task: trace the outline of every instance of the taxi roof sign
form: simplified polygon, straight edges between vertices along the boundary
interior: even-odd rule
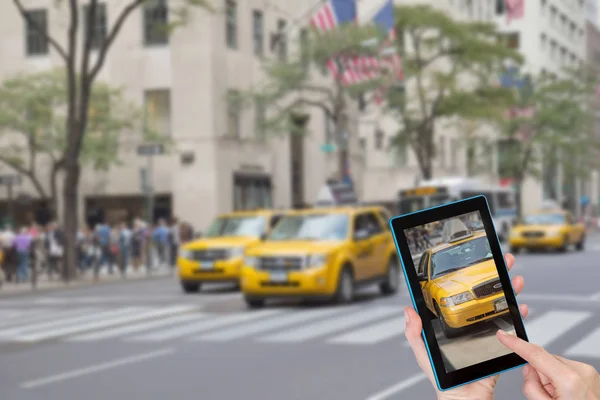
[[[329,181],[321,188],[317,196],[316,202],[316,206],[323,207],[342,205],[358,205],[358,199],[352,185],[343,182]]]
[[[465,239],[474,235],[472,231],[467,227],[463,221],[458,218],[452,218],[445,221],[443,226],[442,241],[448,243],[452,243],[460,240]]]

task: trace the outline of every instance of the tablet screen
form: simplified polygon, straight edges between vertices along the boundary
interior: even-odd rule
[[[404,231],[425,303],[432,319],[432,324],[447,373],[512,353],[498,341],[494,333],[499,329],[515,334],[514,326],[509,312],[509,308],[480,212],[474,211],[468,213],[409,228]]]

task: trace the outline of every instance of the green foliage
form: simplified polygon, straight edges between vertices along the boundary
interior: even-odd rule
[[[492,84],[504,61],[509,60],[517,64],[523,62],[520,55],[497,41],[498,33],[494,25],[486,23],[456,21],[444,12],[426,5],[396,6],[398,41],[397,46],[401,53],[408,87],[402,91],[392,91],[388,97],[389,111],[397,117],[402,127],[397,135],[409,142],[415,151],[424,177],[432,177],[432,161],[435,155],[435,137],[434,127],[437,120],[449,117],[483,120],[496,120],[502,116],[506,107],[514,101],[514,92]],[[401,140],[397,138],[392,143]]]

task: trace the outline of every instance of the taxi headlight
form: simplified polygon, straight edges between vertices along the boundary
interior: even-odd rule
[[[232,258],[243,257],[245,248],[243,247],[235,247],[227,249],[227,258]]]
[[[189,260],[193,259],[193,253],[191,250],[187,249],[180,249],[179,252],[179,257],[185,259]]]
[[[470,301],[474,299],[471,293],[469,292],[464,292],[453,296],[441,298],[440,301],[440,305],[446,307],[450,307],[454,306]]]
[[[244,265],[249,267],[252,268],[257,268],[258,264],[258,258],[256,257],[245,257],[244,260]]]
[[[320,267],[326,264],[326,255],[322,254],[311,254],[306,257],[306,268],[311,268]]]

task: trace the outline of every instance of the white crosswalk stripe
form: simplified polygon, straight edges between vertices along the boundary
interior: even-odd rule
[[[525,321],[526,331],[530,341],[544,347],[548,345],[566,332],[590,317],[593,313],[580,311],[547,311],[531,321]]]
[[[571,357],[600,358],[600,328],[597,328],[591,333],[585,337],[580,341],[565,351],[564,354],[567,357]]]
[[[397,317],[387,321],[386,321],[370,326],[351,332],[335,337],[329,340],[330,343],[345,344],[374,344],[391,338],[403,334],[405,329],[405,321],[404,317]]]

